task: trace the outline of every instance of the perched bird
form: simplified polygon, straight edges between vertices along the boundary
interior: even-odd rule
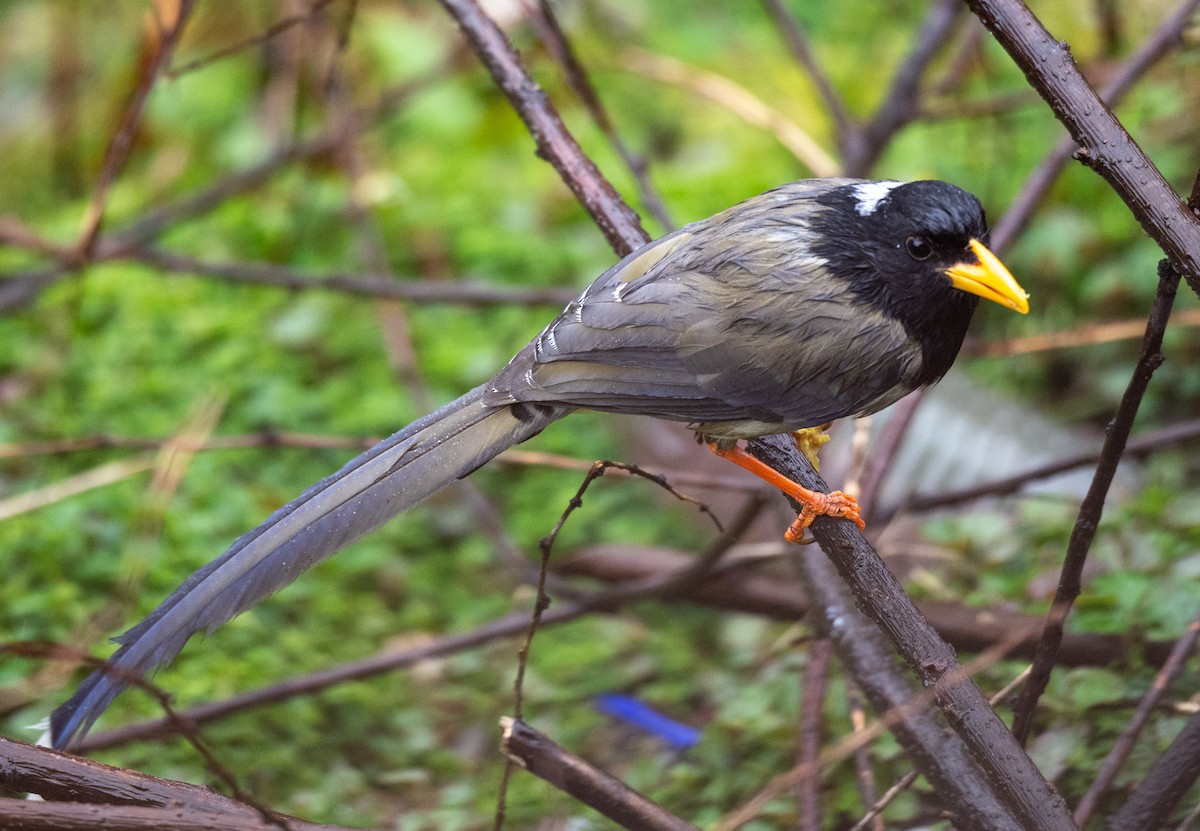
[[[62,748],[88,729],[128,680],[170,661],[197,630],[213,630],[342,547],[577,409],[646,415],[686,423],[717,453],[763,476],[805,506],[793,533],[822,513],[862,523],[854,500],[842,493],[819,494],[797,486],[738,448],[738,440],[821,425],[832,420],[878,410],[945,375],[956,357],[980,296],[1026,314],[1028,296],[984,243],[988,228],[978,199],[949,183],[823,179],[789,183],[646,244],[605,272],[488,382],[391,436],[281,508],[191,577],[142,622],[122,635],[109,668],[93,673],[51,717],[52,744]]]

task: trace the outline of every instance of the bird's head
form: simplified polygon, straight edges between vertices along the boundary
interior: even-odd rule
[[[927,360],[943,372],[957,352],[980,296],[1023,314],[1028,312],[1028,295],[986,245],[988,231],[982,206],[973,195],[949,183],[930,180],[905,183],[889,181],[851,181],[833,188],[818,198],[824,208],[813,223],[818,241],[815,247],[835,277],[849,281],[851,291],[863,302],[898,319],[925,350]]]

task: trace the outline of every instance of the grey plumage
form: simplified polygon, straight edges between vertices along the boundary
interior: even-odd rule
[[[60,748],[90,727],[131,675],[141,675],[171,660],[194,632],[214,629],[354,540],[577,408],[647,415],[684,422],[718,443],[805,427],[881,408],[944,373],[957,352],[977,298],[952,288],[944,268],[962,257],[968,240],[986,234],[981,210],[972,196],[944,183],[875,183],[833,178],[788,184],[648,244],[605,272],[489,382],[399,432],[300,495],[187,580],[146,619],[117,639],[122,645],[111,661],[117,672],[96,672],[52,716],[52,742]],[[939,245],[945,260],[918,261],[903,251],[914,233]]]
[[[483,388],[476,389],[383,441],[272,514],[262,525],[239,538],[223,555],[196,572],[143,621],[116,639],[122,646],[109,661],[124,674],[140,675],[171,660],[195,632],[212,630],[294,580],[302,572],[458,478],[467,475],[505,449],[532,436],[568,411],[558,408],[532,408],[490,407],[481,402]],[[64,746],[74,735],[84,733],[127,683],[119,675],[96,671],[51,718],[52,739],[55,746]]]

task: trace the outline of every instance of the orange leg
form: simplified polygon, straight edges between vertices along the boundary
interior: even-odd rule
[[[713,442],[706,442],[709,449],[717,455],[728,460],[753,473],[802,505],[802,510],[784,535],[789,542],[797,542],[816,516],[823,515],[848,519],[854,522],[861,530],[865,529],[865,523],[861,518],[859,506],[853,496],[837,491],[826,494],[810,490],[792,481],[736,445],[724,449]]]

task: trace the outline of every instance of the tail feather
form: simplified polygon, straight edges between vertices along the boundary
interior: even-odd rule
[[[482,386],[391,436],[273,513],[263,524],[239,538],[225,553],[193,574],[142,622],[115,639],[122,645],[109,662],[116,669],[95,671],[51,717],[52,743],[61,749],[86,732],[132,676],[139,676],[171,660],[197,630],[211,631],[265,597],[295,580],[299,574],[396,515],[487,462],[505,449],[527,439],[567,413],[567,409],[490,406],[484,404]]]

